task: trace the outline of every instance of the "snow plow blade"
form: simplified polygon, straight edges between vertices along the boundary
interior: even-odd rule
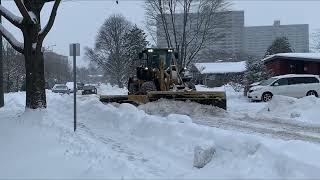
[[[147,104],[145,103],[156,101],[160,99],[169,99],[177,101],[187,101],[196,102],[200,104],[208,105],[212,105],[226,110],[227,109],[226,104],[226,96],[225,92],[221,92],[197,91],[178,92],[172,91],[153,91],[147,93],[149,94],[145,95],[121,95],[107,96],[101,95],[100,97],[100,101],[106,103],[110,103],[114,102],[119,103],[129,103],[137,106],[143,104]]]

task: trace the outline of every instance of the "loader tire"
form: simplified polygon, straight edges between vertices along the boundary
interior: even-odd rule
[[[143,83],[141,87],[141,91],[140,89],[141,94],[145,95],[146,94],[150,91],[157,91],[155,84],[153,81],[150,81]]]
[[[128,93],[129,95],[133,95],[138,93],[138,86],[137,88],[138,84],[137,83],[131,82],[128,84]]]
[[[191,82],[186,82],[186,84],[189,89],[196,90],[196,89],[195,85]]]

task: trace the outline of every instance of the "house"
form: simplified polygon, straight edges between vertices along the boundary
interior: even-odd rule
[[[209,87],[217,87],[221,86],[230,82],[239,82],[243,79],[244,73],[246,70],[246,64],[245,60],[240,62],[225,62],[203,63],[196,63],[192,66],[190,71],[192,74],[193,80],[197,84],[203,84]]]
[[[262,60],[268,69],[272,71],[275,75],[294,74],[311,74],[320,75],[320,53],[279,53],[265,58]]]

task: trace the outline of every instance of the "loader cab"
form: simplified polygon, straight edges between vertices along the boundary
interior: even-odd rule
[[[160,49],[156,48],[148,48],[143,51],[143,52],[139,54],[139,58],[141,62],[140,64],[147,69],[159,69],[160,67],[160,62],[163,61],[164,63],[164,69],[167,69],[173,63],[173,59],[175,58],[174,54],[174,50],[170,48],[166,48]]]

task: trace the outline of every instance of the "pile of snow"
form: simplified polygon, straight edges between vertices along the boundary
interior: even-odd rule
[[[120,88],[116,85],[114,85],[114,86],[108,83],[109,84],[99,84],[101,85],[97,87],[97,90],[98,94],[105,95],[126,95],[128,94],[128,90],[125,88]]]
[[[205,114],[206,115],[218,116],[222,117],[225,115],[225,111],[222,109],[213,106],[205,105],[200,104],[193,102],[174,101],[165,99],[160,99],[160,100],[142,105],[139,106],[138,109],[142,110],[147,113],[150,114],[154,115],[167,116],[171,114],[178,114],[187,115],[193,117],[201,116]]]
[[[234,91],[236,90],[229,84],[225,84],[227,85],[224,85],[220,87],[216,87],[210,88],[204,85],[195,85],[197,91],[205,91],[222,92],[226,92],[227,97],[239,97],[243,96],[243,92],[239,91],[241,92]]]
[[[288,119],[288,118],[303,122],[314,124],[320,124],[320,118],[319,120],[320,114],[319,108],[320,106],[320,99],[313,96],[309,96],[298,99],[296,98],[284,96],[274,96],[270,102],[265,107],[262,112],[265,115],[274,116]]]
[[[243,61],[239,62],[228,62],[210,63],[196,63],[194,64],[195,66],[201,74],[213,74],[232,73],[237,73],[246,71],[246,61]]]
[[[105,178],[121,179],[128,178],[161,178],[180,178],[196,179],[211,178],[230,178],[234,179],[245,178],[272,178],[276,179],[297,178],[318,178],[320,174],[320,145],[297,141],[284,141],[271,139],[208,127],[195,125],[190,117],[182,115],[172,114],[165,117],[161,117],[150,115],[129,104],[123,104],[116,106],[102,104],[96,96],[78,96],[78,129],[76,133],[73,132],[73,96],[56,94],[48,92],[48,108],[44,110],[30,111],[24,111],[23,102],[25,95],[21,93],[5,94],[6,107],[0,109],[0,145],[1,149],[0,158],[0,178]],[[211,161],[202,169],[193,168],[195,147],[208,142],[214,142],[215,154]],[[304,153],[307,148],[308,154]]]
[[[224,86],[219,87],[209,88],[207,86],[203,85],[195,85],[197,91],[210,91],[221,92],[225,92],[226,90]]]

